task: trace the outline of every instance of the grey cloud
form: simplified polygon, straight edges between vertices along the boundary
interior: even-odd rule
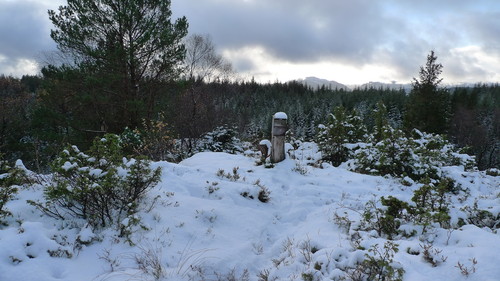
[[[499,9],[487,12],[479,13],[475,15],[469,15],[465,21],[466,25],[466,30],[469,34],[469,36],[481,42],[483,47],[494,53],[500,54],[500,11]]]
[[[409,79],[418,75],[419,67],[425,63],[426,57],[430,50],[435,50],[441,62],[448,61],[449,49],[467,45],[472,40],[480,40],[484,46],[489,46],[492,51],[500,52],[500,25],[498,9],[497,0],[474,1],[466,0],[424,0],[420,1],[402,0],[373,1],[367,0],[342,1],[326,0],[275,0],[271,1],[257,0],[250,1],[218,0],[184,0],[172,2],[179,14],[186,15],[190,22],[191,32],[211,34],[219,48],[238,48],[251,45],[261,46],[273,57],[293,62],[311,62],[327,60],[358,66],[371,63],[382,63],[395,68],[401,78]],[[454,63],[447,67],[451,73],[459,74],[459,64]],[[246,63],[245,68],[252,66]]]
[[[249,58],[238,58],[237,60],[232,62],[232,65],[237,69],[240,71],[244,72],[246,71],[250,71],[256,68],[257,67],[253,61]]]
[[[316,61],[327,58],[343,60],[361,64],[370,59],[373,54],[373,47],[384,42],[388,36],[399,31],[399,23],[394,19],[385,17],[377,1],[358,0],[352,1],[324,1],[320,0],[306,1],[290,1],[279,0],[270,2],[261,0],[245,3],[234,1],[198,1],[188,0],[181,4],[177,4],[180,13],[184,12],[190,22],[192,33],[210,33],[221,48],[237,48],[248,45],[261,45],[272,55],[278,58],[290,61]]]
[[[478,66],[475,58],[460,56],[456,56],[446,61],[443,72],[449,76],[459,81],[470,81],[471,78],[476,80],[478,82],[485,80],[490,74],[484,69]]]
[[[237,49],[249,46],[259,46],[274,58],[291,62],[316,62],[326,60],[353,66],[361,66],[372,63],[388,65],[397,71],[400,79],[410,79],[418,74],[419,66],[423,65],[429,51],[434,50],[449,73],[457,76],[475,73],[480,74],[481,66],[476,65],[474,70],[463,70],[468,59],[452,57],[451,49],[469,45],[479,45],[489,52],[500,55],[500,13],[498,0],[471,1],[467,0],[386,0],[382,1],[364,0],[271,0],[172,0],[173,17],[186,16],[190,24],[190,33],[210,34],[217,49]],[[47,7],[56,9],[62,0],[43,0],[6,1],[0,0],[0,54],[9,58],[0,63],[6,68],[24,58],[34,59],[40,52],[56,49],[49,35],[51,26],[47,14]],[[258,68],[250,57],[232,63],[238,71],[247,71]]]
[[[41,52],[55,49],[55,45],[50,37],[50,23],[45,6],[38,2],[12,1],[2,2],[0,12],[0,56],[5,57],[0,63],[0,72],[9,75],[19,75],[26,74],[26,64],[25,60],[36,61]]]
[[[0,32],[1,36],[0,45],[0,53],[11,58],[33,58],[38,52],[49,49],[54,47],[49,35],[50,30],[47,12],[42,5],[37,4],[37,2],[9,2],[2,2],[2,8],[0,11]]]

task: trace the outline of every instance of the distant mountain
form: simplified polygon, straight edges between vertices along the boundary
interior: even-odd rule
[[[348,89],[350,88],[343,84],[339,83],[335,81],[328,80],[315,77],[308,77],[304,79],[297,79],[296,81],[313,88],[313,89],[322,88],[320,87],[324,86],[327,88],[335,89],[339,89],[350,90]]]

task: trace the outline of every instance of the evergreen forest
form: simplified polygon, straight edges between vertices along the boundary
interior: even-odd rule
[[[323,88],[314,89],[296,81],[261,84],[250,80],[241,82],[190,80],[180,79],[163,84],[151,110],[140,111],[137,124],[133,125],[126,119],[113,114],[113,103],[104,99],[97,104],[85,93],[86,89],[73,88],[79,85],[69,85],[66,76],[72,76],[71,70],[63,70],[67,73],[45,73],[41,76],[26,75],[21,78],[0,76],[0,151],[6,160],[22,159],[29,168],[40,171],[47,171],[49,162],[69,143],[87,149],[94,139],[108,133],[121,134],[129,132],[139,132],[145,141],[154,142],[157,147],[145,154],[156,160],[169,160],[178,161],[196,152],[196,143],[208,133],[220,128],[225,128],[240,139],[256,144],[262,139],[270,138],[271,120],[274,113],[280,111],[287,112],[291,138],[314,141],[317,133],[318,125],[326,123],[329,115],[339,106],[360,116],[367,128],[375,127],[373,114],[379,101],[385,104],[390,125],[407,131],[408,107],[411,100],[411,93],[385,88],[357,88],[351,91]],[[442,114],[447,116],[441,130],[432,132],[441,134],[464,151],[476,157],[477,166],[481,169],[499,167],[500,123],[500,86],[479,84],[472,87],[459,87],[448,89],[445,94],[448,101],[448,107]],[[103,120],[97,107],[101,108],[110,115]],[[138,150],[130,150],[131,154],[142,153]],[[425,112],[430,116],[439,112]],[[102,124],[113,124],[112,128]]]
[[[424,132],[443,135],[465,152],[475,155],[479,169],[500,167],[500,86],[496,84],[479,84],[468,87],[443,87],[440,76],[443,67],[432,50],[412,83],[412,91],[385,88],[359,87],[351,90],[330,88],[323,86],[315,88],[296,81],[268,83],[258,83],[251,79],[238,79],[230,64],[218,53],[208,35],[188,34],[188,21],[185,17],[171,19],[170,1],[67,0],[67,5],[48,12],[49,18],[54,26],[50,34],[60,50],[42,67],[40,75],[25,75],[21,77],[0,76],[0,153],[5,160],[22,159],[30,169],[40,172],[49,172],[49,164],[68,143],[88,150],[94,140],[109,133],[120,135],[127,139],[126,152],[132,155],[144,155],[156,160],[179,161],[200,150],[199,141],[215,130],[223,128],[230,136],[255,144],[270,137],[271,116],[276,112],[287,112],[291,138],[315,141],[319,125],[326,123],[334,108],[341,107],[351,114],[358,115],[369,130],[374,127],[374,113],[377,103],[382,102],[387,110],[387,119],[391,126],[409,133],[414,128]]]

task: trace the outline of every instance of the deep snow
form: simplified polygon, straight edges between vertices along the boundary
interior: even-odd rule
[[[130,245],[112,229],[94,233],[80,221],[59,221],[49,217],[25,202],[42,198],[43,192],[40,184],[23,188],[7,206],[14,216],[8,219],[9,226],[0,228],[0,281],[32,280],[43,281],[66,280],[155,280],[155,267],[161,280],[230,280],[230,278],[256,280],[267,274],[270,280],[303,280],[302,273],[310,273],[319,280],[337,280],[345,274],[343,270],[364,259],[368,249],[375,244],[382,246],[386,240],[372,231],[356,233],[353,229],[368,201],[390,195],[409,201],[418,185],[404,186],[396,178],[364,175],[327,165],[320,168],[309,166],[317,156],[317,151],[313,144],[296,151],[296,160],[287,159],[271,168],[255,165],[256,158],[241,155],[207,152],[199,153],[180,163],[156,162],[153,166],[162,168],[162,180],[149,194],[145,207],[152,211],[139,213],[142,223],[150,230],[139,229],[131,236],[135,245]],[[407,238],[398,237],[393,242],[400,246],[394,257],[395,267],[401,266],[405,269],[404,280],[500,280],[500,234],[488,228],[467,225],[454,230],[431,228],[427,233]],[[498,215],[500,211],[500,177],[487,176],[484,172],[465,172],[462,167],[446,167],[445,172],[470,191],[470,196],[452,199],[453,205],[451,209],[452,223],[463,216],[462,206],[471,206],[477,198],[479,207]],[[422,248],[426,245],[432,245],[438,265],[434,267],[423,259]],[[264,203],[256,198],[262,188],[270,191],[270,202]],[[353,223],[349,231],[338,221],[342,216]],[[467,277],[461,273],[458,263],[468,268],[471,274]],[[354,245],[353,235],[358,235],[360,245]]]

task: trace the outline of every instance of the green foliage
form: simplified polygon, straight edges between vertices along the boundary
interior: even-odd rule
[[[459,165],[463,165],[466,169],[470,169],[474,167],[474,161],[472,157],[458,153],[456,148],[441,136],[437,135],[423,133],[415,129],[412,136],[407,137],[402,130],[394,129],[389,126],[384,126],[382,134],[386,137],[379,142],[366,144],[359,149],[355,151],[355,157],[352,168],[358,172],[381,175],[390,175],[398,177],[403,177],[407,176],[415,180],[422,180],[426,178],[439,179],[441,176],[440,168],[444,166]]]
[[[466,223],[475,225],[482,228],[487,227],[491,229],[500,229],[500,213],[497,213],[496,216],[491,212],[487,210],[481,209],[480,210],[477,199],[472,206],[466,206],[461,209],[467,214],[466,221],[461,222],[464,224]]]
[[[87,154],[82,152],[75,146],[67,147],[52,164],[54,175],[54,184],[46,188],[45,193],[46,204],[34,203],[48,214],[63,219],[73,217],[85,219],[93,228],[104,227],[114,225],[119,226],[123,219],[132,216],[137,212],[139,205],[149,189],[159,181],[161,172],[160,167],[152,171],[149,161],[142,159],[133,159],[121,158],[123,153],[120,145],[119,136],[108,134],[102,138],[96,139]]]
[[[375,229],[379,236],[386,235],[389,239],[393,239],[395,235],[413,235],[416,233],[408,233],[404,232],[399,229],[402,224],[411,223],[415,225],[419,225],[423,227],[422,232],[426,232],[428,226],[434,223],[439,223],[441,227],[446,228],[450,226],[449,203],[450,205],[449,194],[457,192],[457,187],[454,181],[448,178],[443,178],[435,183],[428,181],[415,190],[412,199],[412,203],[406,202],[392,196],[384,197],[380,198],[381,207],[377,207],[377,202],[372,200],[367,203],[363,214],[363,218],[361,228],[365,230]]]
[[[415,161],[413,149],[416,145],[412,139],[406,137],[403,131],[385,125],[378,134],[385,137],[378,142],[373,143],[369,143],[360,147],[361,148],[355,151],[355,170],[362,173],[386,175],[388,174],[394,176],[403,177],[406,175],[418,175],[418,173],[415,169]]]
[[[367,130],[361,118],[354,111],[349,115],[343,107],[336,107],[334,113],[329,115],[329,119],[327,125],[320,125],[317,137],[317,142],[323,156],[324,160],[328,161],[337,166],[349,159],[350,153],[346,145],[363,141],[367,138]]]
[[[431,222],[437,222],[443,227],[449,227],[450,216],[449,215],[449,194],[456,191],[455,182],[449,178],[442,178],[435,184],[428,182],[422,185],[419,189],[415,190],[412,200],[415,204],[415,210],[418,223],[426,226]]]
[[[159,113],[157,119],[153,120],[149,120],[143,119],[140,127],[133,130],[127,127],[120,135],[120,140],[124,150],[127,154],[134,155],[145,156],[152,160],[159,161],[167,160],[174,161],[180,161],[182,158],[177,151],[174,138],[169,126],[163,113]]]
[[[380,201],[383,207],[378,208],[375,201],[369,201],[366,206],[365,210],[363,213],[362,228],[368,230],[372,229],[376,230],[379,236],[386,235],[389,239],[393,239],[394,235],[397,235],[401,233],[398,227],[412,219],[413,209],[408,203],[391,196],[387,198],[381,197]]]
[[[362,263],[358,266],[357,270],[363,273],[366,280],[375,281],[402,281],[405,270],[401,266],[400,264],[394,262],[394,254],[398,252],[398,245],[388,240],[381,249],[376,243],[368,250],[368,254],[365,254],[365,258]]]
[[[442,134],[447,132],[451,113],[450,102],[450,96],[447,89],[438,87],[442,80],[439,76],[442,72],[443,65],[438,63],[434,51],[431,51],[427,58],[426,66],[420,68],[419,79],[413,78],[413,88],[410,94],[406,108],[405,123],[407,130],[417,129],[426,132],[431,133]]]
[[[28,165],[35,161],[32,156],[28,153],[34,144],[26,136],[29,131],[29,120],[32,108],[37,103],[32,93],[30,93],[28,88],[20,79],[0,74],[0,154],[4,154],[4,158],[9,161],[13,161],[17,159],[23,159]]]
[[[126,74],[130,80],[123,80],[131,87],[135,87],[144,77],[163,78],[174,75],[177,65],[184,57],[185,49],[181,42],[182,38],[186,36],[188,24],[185,17],[178,19],[172,24],[170,17],[172,13],[170,9],[171,1],[147,0],[143,1],[103,0],[68,0],[67,6],[60,6],[59,11],[49,10],[49,17],[55,27],[51,32],[51,36],[62,51],[72,54],[85,65],[92,64],[99,68],[103,67],[112,70],[118,75]]]
[[[302,280],[307,281],[314,281],[314,275],[311,273],[303,273],[301,274]]]
[[[233,128],[229,128],[225,126],[221,126],[216,128],[212,131],[205,134],[200,141],[199,150],[203,151],[224,152],[234,154],[237,152],[242,152],[241,142],[236,136],[237,131]]]
[[[8,165],[7,161],[3,160],[3,156],[4,155],[0,154],[0,224],[4,224],[3,219],[8,216],[12,215],[6,207],[7,203],[14,198],[15,194],[17,194],[19,186],[26,182],[26,171],[22,162],[18,161],[14,167]]]
[[[157,0],[134,1],[130,0],[68,0],[66,6],[60,6],[58,10],[49,10],[49,18],[55,27],[51,31],[51,36],[63,53],[74,60],[68,65],[56,66],[50,65],[41,70],[48,83],[44,86],[43,114],[50,123],[44,125],[69,130],[58,133],[63,135],[82,134],[76,139],[88,145],[95,136],[104,133],[121,133],[125,127],[136,128],[140,126],[142,118],[152,119],[158,108],[168,83],[178,78],[182,70],[181,64],[185,56],[185,48],[182,40],[187,34],[188,24],[185,16],[176,20],[171,20],[171,1]]]
[[[377,102],[377,107],[373,112],[374,125],[373,132],[373,136],[375,141],[380,141],[389,137],[390,137],[390,133],[388,136],[389,126],[388,113],[385,104],[381,101]]]

